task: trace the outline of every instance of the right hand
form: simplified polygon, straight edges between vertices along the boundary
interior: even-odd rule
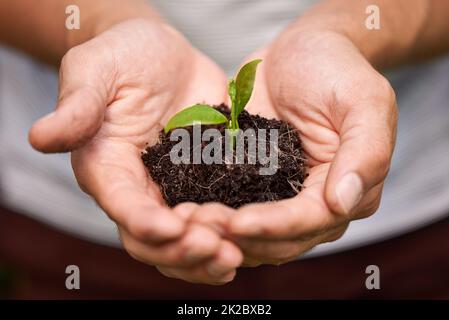
[[[231,281],[235,275],[235,269],[241,264],[242,254],[234,244],[222,238],[217,231],[207,226],[187,221],[193,211],[208,211],[208,205],[183,204],[174,209],[166,207],[158,188],[148,177],[139,155],[147,142],[155,142],[163,123],[181,108],[198,102],[219,103],[225,101],[227,80],[223,72],[212,62],[196,50],[177,32],[167,25],[140,19],[134,19],[118,24],[89,41],[72,48],[63,59],[60,71],[60,92],[56,111],[35,123],[30,132],[30,143],[38,150],[44,152],[72,151],[72,164],[76,178],[81,188],[95,199],[108,216],[117,223],[124,248],[136,259],[155,266],[166,275],[194,282],[221,284]]]
[[[334,241],[342,237],[351,221],[367,218],[379,208],[383,185],[389,169],[395,142],[397,123],[397,111],[394,91],[386,79],[374,69],[351,40],[339,32],[306,26],[299,28],[289,28],[282,32],[274,42],[253,56],[264,60],[259,70],[255,86],[255,94],[247,108],[251,112],[286,120],[299,131],[309,167],[308,176],[304,183],[305,188],[295,197],[271,203],[251,204],[242,207],[229,220],[229,225],[224,227],[240,246],[245,255],[245,265],[256,265],[268,263],[276,265],[290,261],[319,244]]]

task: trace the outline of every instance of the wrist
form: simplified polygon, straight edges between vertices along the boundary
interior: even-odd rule
[[[307,12],[290,26],[298,33],[312,30],[324,32],[333,32],[342,36],[351,41],[354,45],[371,64],[377,67],[387,67],[404,60],[413,47],[425,21],[427,12],[424,7],[415,14],[403,14],[403,1],[387,1],[379,0],[375,2],[379,9],[379,29],[372,29],[366,26],[366,22],[370,14],[365,11],[369,3],[362,1],[355,1],[329,0],[321,3]]]
[[[320,38],[330,35],[339,38],[345,42],[349,42],[372,64],[378,66],[383,66],[389,63],[385,59],[385,52],[392,54],[395,49],[391,47],[391,41],[389,33],[383,35],[378,34],[373,37],[369,34],[367,29],[363,30],[364,25],[350,15],[345,13],[340,15],[315,13],[312,15],[308,15],[301,18],[291,26],[288,32],[300,37],[308,36],[306,37],[314,36]]]
[[[89,2],[89,5],[80,6],[81,18],[79,30],[66,30],[66,51],[73,47],[81,44],[95,37],[115,25],[124,21],[134,19],[147,19],[154,22],[163,22],[162,18],[150,6],[144,2],[139,0],[124,1],[120,0],[99,0]]]

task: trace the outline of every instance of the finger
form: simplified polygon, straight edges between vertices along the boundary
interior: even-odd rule
[[[211,230],[203,226],[197,225],[190,225],[187,229],[185,235],[179,240],[157,245],[149,245],[138,240],[124,229],[120,228],[121,238],[126,251],[137,260],[152,265],[175,267],[181,267],[192,266],[200,262],[211,258],[217,254],[220,248],[221,240],[219,236]]]
[[[245,254],[244,255],[244,259],[241,266],[243,268],[254,268],[262,265],[263,263],[257,259],[252,258]]]
[[[189,218],[190,222],[198,223],[213,228],[221,235],[225,235],[225,229],[229,220],[232,215],[236,213],[236,210],[219,203],[207,203],[197,207],[192,213]]]
[[[78,182],[81,188],[93,197],[110,218],[127,231],[135,238],[143,242],[158,243],[178,238],[184,234],[187,223],[178,215],[164,205],[160,192],[153,182],[148,178],[139,156],[139,151],[134,145],[108,141],[92,143],[78,151],[72,153],[72,164]]]
[[[101,126],[103,120],[105,108],[108,104],[108,86],[101,73],[102,68],[98,65],[91,65],[83,49],[78,47],[73,49],[67,53],[62,62],[60,72],[60,91],[56,111],[42,118],[35,123],[31,129],[29,135],[29,140],[32,146],[36,149],[43,152],[63,152],[72,150],[78,148],[95,135]],[[104,58],[103,64],[107,61]]]
[[[230,282],[234,279],[236,275],[236,271],[234,270],[228,274],[223,276],[219,278],[210,277],[203,269],[199,268],[194,269],[190,270],[180,268],[180,269],[164,267],[157,266],[157,269],[165,276],[169,278],[177,279],[185,281],[190,283],[197,284],[220,285],[224,285]]]
[[[222,241],[222,245],[218,254],[209,264],[191,268],[167,268],[158,266],[158,270],[168,277],[180,279],[193,283],[205,283],[215,285],[223,285],[233,280],[236,274],[236,268],[240,266],[243,260],[243,257],[240,251],[235,245],[228,241]]]
[[[324,183],[329,167],[328,163],[314,167],[310,170],[310,174],[305,182],[306,186],[300,194],[293,198],[271,203],[253,204],[242,207],[229,220],[227,231],[232,235],[236,237],[250,237],[260,239],[291,240],[302,239],[307,239],[334,227],[339,223],[343,222],[344,218],[331,213],[323,198]]]
[[[373,101],[371,105],[358,106],[349,110],[340,129],[340,146],[333,160],[326,183],[325,194],[326,201],[332,211],[344,215],[349,215],[361,200],[364,194],[374,186],[382,182],[388,173],[395,142],[397,115],[394,98],[390,98],[394,102]]]
[[[227,275],[233,271],[240,266],[243,260],[243,255],[240,249],[233,243],[227,240],[223,240],[219,251],[216,257],[206,265],[207,272],[210,276],[219,278]]]
[[[354,213],[351,218],[353,220],[361,219],[369,217],[377,211],[379,207],[381,202],[381,198],[383,187],[383,182],[372,188],[366,192],[362,199],[354,210]]]
[[[243,252],[246,261],[253,261],[253,264],[256,260],[260,264],[268,264],[277,265],[291,261],[299,257],[301,253],[309,249],[311,245],[311,241],[287,241],[265,240],[237,239],[237,243]]]
[[[183,218],[185,221],[189,220],[191,216],[192,216],[199,206],[199,205],[193,202],[185,202],[177,205],[173,208],[173,211]]]
[[[347,228],[348,224],[343,225],[327,231],[308,240],[286,241],[268,241],[262,240],[240,239],[237,241],[245,256],[245,263],[252,265],[269,264],[278,265],[295,260],[305,253],[321,243],[334,241],[338,239],[343,235]]]

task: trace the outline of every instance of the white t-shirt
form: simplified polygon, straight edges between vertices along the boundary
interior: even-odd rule
[[[378,212],[370,218],[353,222],[344,236],[338,241],[318,246],[309,255],[316,255],[339,251],[386,239],[421,227],[449,215],[449,57],[424,64],[399,70],[389,75],[397,94],[400,111],[397,145],[391,170],[385,184],[382,204]],[[85,196],[79,189],[74,179],[68,154],[44,155],[34,151],[27,143],[27,132],[34,121],[54,108],[57,96],[57,73],[52,69],[14,51],[0,47],[0,194],[3,203],[34,218],[77,236],[96,242],[116,246],[120,246],[115,226],[89,197]],[[290,22],[309,6],[312,1],[282,0],[220,0],[153,0],[152,4],[196,46],[220,64],[229,74],[233,73],[245,56],[268,42]]]

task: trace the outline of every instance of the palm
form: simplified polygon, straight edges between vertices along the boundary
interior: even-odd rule
[[[305,153],[307,157],[310,168],[309,175],[305,183],[306,187],[299,197],[310,197],[316,201],[319,201],[321,206],[326,206],[323,196],[323,192],[326,179],[330,164],[339,146],[339,134],[333,122],[335,119],[330,116],[330,106],[324,103],[323,96],[331,97],[335,94],[332,91],[326,92],[321,91],[319,96],[315,96],[308,94],[311,92],[317,92],[317,88],[310,88],[310,80],[302,76],[297,78],[292,83],[284,84],[286,88],[292,88],[295,97],[289,97],[290,101],[283,101],[284,97],[273,97],[270,93],[269,82],[273,77],[267,73],[267,70],[274,71],[266,63],[262,63],[259,69],[253,97],[247,109],[252,113],[260,114],[266,117],[271,117],[280,118],[289,122],[297,129],[302,140]],[[259,53],[258,57],[265,55]]]
[[[314,232],[331,227],[335,228],[346,221],[340,216],[333,213],[338,205],[331,203],[326,198],[327,184],[331,170],[341,149],[341,142],[354,140],[362,126],[364,134],[369,133],[369,127],[372,123],[372,132],[377,132],[378,123],[384,124],[386,114],[376,114],[363,108],[368,104],[392,106],[394,101],[382,85],[381,77],[354,48],[339,38],[331,38],[326,41],[308,43],[306,39],[293,40],[287,39],[285,43],[276,43],[253,56],[264,60],[260,67],[253,98],[248,107],[248,111],[266,116],[280,118],[289,122],[299,131],[310,167],[309,175],[305,182],[306,188],[297,197],[278,203],[288,210],[298,210],[303,214],[313,217],[312,222]],[[380,185],[367,194],[361,214],[372,213],[379,200]],[[267,219],[265,227],[275,233],[275,226],[289,228],[287,223]],[[346,150],[345,155],[352,153],[354,157],[362,155],[361,148],[354,148]],[[276,208],[266,205],[267,215]],[[367,135],[366,139],[376,145],[376,140]],[[385,131],[385,138],[390,139],[391,131]],[[345,169],[340,164],[337,170]]]
[[[136,29],[132,24],[102,35],[92,44],[90,50],[101,51],[107,49],[110,53],[107,62],[98,64],[100,73],[109,81],[104,84],[110,88],[111,97],[104,115],[104,119],[98,132],[90,142],[72,154],[73,167],[80,185],[97,199],[107,213],[113,212],[124,206],[162,206],[163,202],[160,193],[153,183],[149,180],[140,157],[146,143],[154,143],[157,139],[162,124],[179,109],[194,103],[205,101],[212,103],[222,103],[225,98],[226,79],[223,73],[210,61],[181,40],[172,39],[178,35],[160,35],[151,30],[146,30],[129,32],[128,28]],[[109,76],[113,70],[113,76]]]

